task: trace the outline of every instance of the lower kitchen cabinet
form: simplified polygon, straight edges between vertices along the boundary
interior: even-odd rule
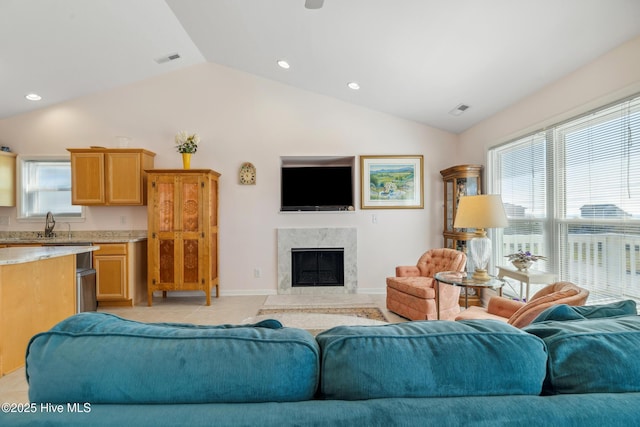
[[[140,304],[146,301],[147,291],[147,244],[146,240],[138,242],[108,243],[93,242],[95,246],[100,246],[99,250],[93,252],[93,265],[96,270],[96,296],[99,306],[132,306]]]

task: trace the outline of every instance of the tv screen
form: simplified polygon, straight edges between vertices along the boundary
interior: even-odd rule
[[[281,211],[328,210],[346,210],[353,205],[353,193],[352,170],[351,166],[311,166],[307,167],[281,167]]]

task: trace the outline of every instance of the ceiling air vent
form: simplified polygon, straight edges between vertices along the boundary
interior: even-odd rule
[[[310,9],[318,9],[322,8],[324,0],[305,0],[305,8]]]
[[[180,57],[181,56],[177,53],[175,53],[159,58],[155,59],[155,61],[159,64],[167,63],[168,62],[179,59]]]
[[[465,112],[470,106],[463,104],[459,104],[459,105],[449,112],[449,114],[451,114],[455,116],[458,116]]]

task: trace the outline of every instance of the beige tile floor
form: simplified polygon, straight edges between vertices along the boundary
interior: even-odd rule
[[[97,311],[111,313],[128,319],[145,322],[173,322],[209,325],[222,324],[237,324],[256,315],[258,311],[265,303],[268,297],[264,295],[257,296],[223,296],[219,298],[212,298],[210,306],[206,306],[203,297],[182,297],[154,298],[154,303],[152,307],[143,306],[123,308],[101,308]],[[28,386],[26,381],[24,368],[21,368],[0,378],[0,403],[28,403]],[[385,295],[356,295],[339,295],[340,304],[355,304],[370,303],[380,308],[390,322],[401,322],[406,320],[386,310]],[[282,299],[272,296],[270,301],[282,301],[284,305],[302,305],[303,300],[305,304],[313,303],[314,297],[303,296],[299,299],[293,296]],[[316,300],[321,303],[332,303],[325,296]]]

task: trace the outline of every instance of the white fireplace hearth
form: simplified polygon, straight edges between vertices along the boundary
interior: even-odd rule
[[[308,294],[315,295],[324,294],[357,293],[357,228],[277,228],[278,256],[278,294]],[[292,249],[316,249],[318,248],[344,248],[344,286],[314,286],[292,287]]]

